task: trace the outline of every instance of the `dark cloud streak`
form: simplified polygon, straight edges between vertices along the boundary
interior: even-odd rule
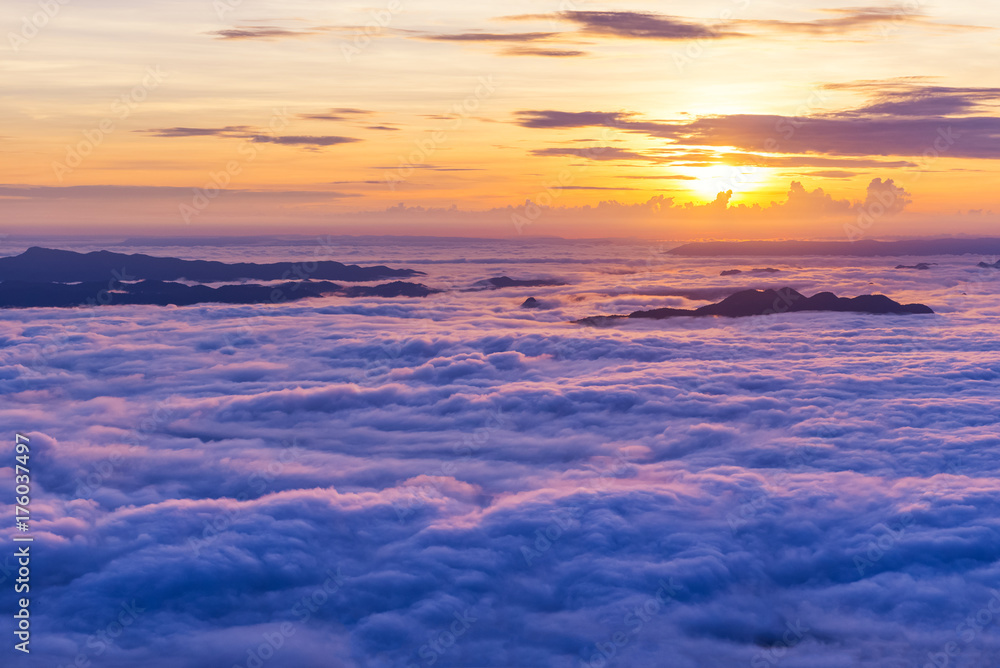
[[[347,121],[358,120],[353,117],[372,115],[374,111],[362,109],[350,108],[334,108],[325,113],[303,114],[298,115],[298,118],[305,120],[336,121]]]
[[[453,34],[439,34],[424,36],[423,39],[434,41],[477,42],[531,42],[545,40],[558,35],[558,33],[548,32],[514,33],[486,33],[468,32]]]
[[[318,27],[306,30],[291,30],[274,26],[246,26],[215,31],[208,33],[221,40],[271,40],[310,37],[330,31],[330,28]]]
[[[597,146],[585,148],[549,148],[532,150],[531,154],[538,157],[569,156],[579,157],[597,161],[658,161],[656,157],[616,147]]]
[[[583,34],[609,36],[631,39],[672,40],[715,39],[740,36],[739,33],[720,30],[705,24],[692,22],[656,13],[628,11],[564,11],[553,15],[554,18],[576,25]]]
[[[503,51],[501,54],[511,56],[536,56],[562,58],[587,56],[589,52],[577,50],[569,50],[549,49],[529,47],[513,47]]]
[[[270,143],[282,145],[306,146],[319,147],[358,142],[363,140],[355,138],[335,135],[313,136],[300,135],[280,136],[255,132],[250,126],[228,126],[220,128],[201,128],[179,127],[156,129],[137,131],[156,137],[169,138],[213,136],[217,137],[246,139],[259,143]]]

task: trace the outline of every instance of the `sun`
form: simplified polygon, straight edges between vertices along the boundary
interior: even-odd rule
[[[733,191],[734,197],[751,193],[768,185],[769,175],[766,170],[752,166],[734,166],[719,163],[705,166],[677,168],[673,170],[692,179],[683,181],[684,187],[700,200],[707,202],[714,201],[720,192]]]

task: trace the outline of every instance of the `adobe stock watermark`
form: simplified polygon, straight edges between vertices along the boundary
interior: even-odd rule
[[[974,303],[974,297],[992,294],[994,285],[1000,278],[1000,256],[989,256],[979,262],[974,271],[966,280],[961,280],[955,288],[961,292],[955,297],[955,303],[964,309],[971,307]]]
[[[520,547],[520,552],[527,566],[532,566],[535,561],[550,551],[555,543],[559,541],[568,531],[579,526],[579,518],[582,514],[580,507],[572,507],[551,512],[552,521],[545,527],[536,529],[533,541],[529,539],[528,543]]]
[[[953,665],[952,660],[957,658],[986,628],[992,624],[1000,610],[1000,590],[990,589],[991,597],[986,604],[976,612],[971,614],[956,627],[957,640],[947,642],[936,652],[928,652],[929,661],[924,664],[923,668],[948,668]]]
[[[586,169],[595,161],[599,160],[602,154],[609,149],[614,131],[622,127],[621,121],[614,120],[608,126],[603,128],[601,136],[597,141],[603,142],[596,146],[587,147],[580,152],[579,157],[590,161],[573,170],[563,169],[557,176],[555,180],[543,182],[539,191],[511,213],[511,222],[519,235],[523,235],[525,228],[536,223],[546,211],[550,209],[557,199],[561,197],[565,190],[571,187],[576,178],[575,172]]]
[[[877,524],[870,529],[874,538],[868,542],[866,552],[862,555],[855,555],[854,563],[859,575],[864,576],[866,570],[873,567],[878,562],[904,538],[907,529],[914,521],[912,515],[904,514],[895,523],[895,529],[884,523]]]
[[[791,288],[784,287],[775,290],[776,296],[769,307],[756,316],[744,317],[737,318],[733,326],[734,331],[744,336],[760,334],[769,326],[766,316],[781,314],[789,312],[794,304],[805,297]],[[734,360],[739,356],[739,350],[732,350]]]
[[[85,642],[85,648],[78,651],[71,662],[59,665],[58,668],[91,668],[94,663],[91,658],[101,657],[112,648],[117,647],[117,641],[124,633],[126,629],[134,624],[146,610],[133,599],[129,602],[124,602],[118,607],[122,608],[113,619],[90,635]]]
[[[309,593],[301,597],[289,611],[295,617],[294,621],[285,621],[279,624],[275,630],[261,634],[262,642],[246,647],[246,662],[233,664],[233,668],[261,668],[277,654],[297,631],[297,626],[307,622],[329,601],[330,597],[339,592],[345,582],[339,565],[335,573],[331,568],[326,571],[326,580]],[[289,665],[283,662],[279,665]]]
[[[40,11],[36,12],[29,16],[22,17],[22,24],[19,32],[8,32],[8,40],[11,48],[15,53],[25,46],[45,28],[49,25],[52,20],[61,12],[63,6],[68,5],[71,0],[38,0],[37,5]]]
[[[150,92],[160,87],[169,74],[161,70],[160,65],[146,67],[144,75],[140,83],[113,100],[110,105],[110,115],[102,119],[95,127],[82,131],[83,139],[75,144],[67,145],[64,162],[52,161],[53,172],[58,182],[62,183],[66,177],[83,164],[84,160],[95,152],[103,143],[108,136],[115,132],[118,122],[129,118],[136,108],[149,97]]]
[[[151,434],[170,422],[177,414],[167,399],[157,403],[147,418],[143,419],[131,430],[128,438],[124,439],[121,443],[130,445],[125,452],[114,452],[107,457],[93,464],[89,472],[80,474],[75,480],[76,486],[75,497],[83,499],[92,497],[97,491],[101,489],[118,468],[126,462],[126,455],[145,444]]]
[[[734,535],[738,534],[738,530],[748,525],[771,502],[772,494],[768,492],[768,488],[783,488],[792,480],[792,475],[795,471],[808,466],[812,463],[814,455],[809,450],[795,451],[795,453],[787,458],[780,472],[766,480],[760,491],[749,499],[741,504],[735,512],[728,513],[726,517],[729,526]]]
[[[101,316],[99,309],[85,308],[112,303],[114,298],[113,292],[119,288],[122,282],[135,280],[134,276],[129,275],[125,267],[120,270],[112,270],[107,287],[97,291],[93,297],[86,298],[83,309],[79,311],[79,316],[70,324],[49,338],[47,343],[42,344],[27,356],[20,357],[9,349],[4,351],[7,363],[22,366],[24,370],[15,381],[22,388],[30,382],[44,377],[43,369],[50,366],[49,361],[50,357],[65,350],[75,336],[84,331],[83,321],[87,318],[99,325]]]
[[[685,47],[683,53],[673,53],[673,60],[678,72],[683,73],[686,68],[702,57],[713,40],[702,37],[690,41]],[[715,25],[706,26],[709,30],[714,32],[716,28],[720,27],[734,18],[736,12],[747,9],[751,5],[751,0],[733,0],[734,9],[730,8],[723,9],[719,14],[718,21]]]
[[[712,43],[725,36],[716,32],[725,27],[728,22],[736,18],[736,12],[748,9],[751,4],[751,0],[732,0],[733,8],[725,8],[719,13],[717,22],[705,26],[709,31],[715,33],[715,37],[701,37],[688,41],[682,52],[674,52],[673,61],[679,73],[684,73],[685,69],[703,57]],[[909,0],[887,10],[882,10],[882,20],[877,21],[876,26],[881,36],[884,40],[900,29],[900,27],[914,17],[920,14],[921,4],[918,0]]]
[[[809,632],[810,628],[804,625],[799,618],[792,622],[786,622],[786,628],[779,640],[766,649],[759,650],[751,660],[751,668],[769,668],[776,665],[787,655],[788,651],[800,644]]]
[[[450,133],[456,131],[462,127],[472,114],[479,110],[483,101],[489,98],[495,93],[497,86],[493,75],[479,76],[477,85],[472,94],[453,104],[446,116],[452,117],[447,126],[430,131],[424,138],[415,140],[413,149],[407,156],[399,156],[399,166],[386,175],[386,184],[389,189],[395,191],[400,184],[408,180],[419,166],[424,165],[450,138]]]
[[[320,268],[320,262],[336,260],[341,252],[335,237],[328,235],[324,237],[317,237],[318,250],[311,260],[292,263],[288,271],[284,272],[279,279],[283,281],[296,281],[291,289],[292,293],[299,289],[302,281],[309,280]],[[223,336],[224,343],[218,350],[223,354],[235,354],[237,346],[255,337],[257,325],[267,323],[270,316],[264,315],[257,315],[252,317],[245,317],[233,320],[238,326],[231,330],[225,332]],[[290,297],[283,286],[274,288],[269,294],[269,304],[283,304]]]
[[[784,116],[777,119],[774,125],[775,134],[767,138],[763,144],[763,151],[767,153],[781,153],[782,143],[791,141],[800,129],[809,122],[809,113],[824,107],[828,99],[819,89],[812,89],[809,96],[795,111],[795,116]],[[765,160],[761,159],[749,164],[732,168],[728,177],[721,180],[716,188],[719,192],[732,191],[736,186],[744,184],[768,166]]]
[[[921,14],[922,4],[919,0],[908,0],[891,8],[892,12],[886,21],[879,22],[877,25],[882,38],[887,38],[891,35],[899,30],[902,25],[915,16]]]
[[[875,223],[886,216],[901,211],[905,202],[901,199],[907,195],[904,187],[900,186],[896,188],[883,188],[874,193],[874,199],[865,203],[854,224],[845,223],[844,230],[846,238],[850,241],[860,240]],[[929,147],[925,150],[917,164],[919,170],[925,170],[932,164],[944,156],[957,142],[962,136],[950,127],[938,128],[937,135]],[[918,171],[912,175],[911,183],[920,179],[924,172]]]
[[[226,14],[236,10],[240,6],[243,4],[243,0],[214,0],[213,7],[219,19],[221,20],[225,19]]]
[[[238,505],[233,509],[224,508],[212,519],[205,521],[199,538],[188,536],[188,546],[196,558],[200,556],[203,549],[233,527],[236,522],[246,515],[247,511],[243,504],[254,499],[257,499],[272,491],[272,485],[284,471],[286,466],[297,460],[301,454],[296,438],[292,438],[281,442],[281,451],[276,458],[264,467],[260,467],[248,476],[245,483],[246,489],[234,497]]]
[[[520,546],[520,552],[527,566],[533,566],[535,561],[548,553],[559,540],[571,530],[582,526],[580,521],[584,514],[584,509],[580,503],[568,507],[555,510],[550,513],[551,520],[545,527],[534,530],[533,540],[529,538],[526,544]],[[622,478],[633,464],[618,450],[615,454],[613,460],[601,469],[595,471],[596,476],[587,478],[579,487],[579,491],[591,492],[599,494],[608,491],[610,481]]]
[[[444,655],[450,651],[479,619],[473,615],[474,609],[468,608],[463,612],[453,611],[453,619],[445,629],[433,632],[428,636],[428,642],[421,646],[418,651],[419,658],[423,659],[423,663],[410,662],[406,668],[418,668],[422,666],[428,667],[433,665]]]
[[[496,430],[509,428],[510,423],[503,413],[501,408],[497,407],[491,412],[484,425],[476,429],[470,434],[463,434],[461,440],[453,445],[453,452],[458,459],[443,462],[437,471],[425,475],[440,477],[453,477],[458,470],[459,464],[468,462],[477,457],[480,449],[490,442]],[[399,523],[403,524],[409,516],[415,512],[415,508],[422,507],[435,498],[442,498],[448,494],[436,484],[431,482],[423,485],[409,485],[405,487],[408,493],[406,497],[393,500],[392,505]]]
[[[564,168],[554,181],[547,181],[542,184],[542,189],[531,198],[527,199],[524,205],[511,213],[511,221],[519,235],[523,234],[526,227],[535,223],[543,214],[563,193],[566,188],[573,184],[575,177],[572,171]]]
[[[242,160],[229,160],[220,171],[209,171],[209,180],[201,188],[194,188],[190,203],[180,203],[178,207],[179,214],[184,223],[190,225],[193,219],[205,211],[216,198],[223,194],[232,182],[233,178],[242,174],[247,165],[255,161],[259,153],[268,142],[268,137],[258,134],[246,138],[237,149],[237,153],[241,156]],[[275,109],[268,123],[267,131],[271,139],[277,139],[277,132],[288,126],[289,113],[287,108]]]
[[[363,53],[372,43],[372,38],[380,35],[391,25],[397,14],[402,11],[403,5],[400,0],[390,0],[383,9],[371,11],[372,20],[359,27],[351,42],[345,42],[340,45],[341,54],[346,63],[351,63],[355,57]]]
[[[622,622],[625,628],[611,634],[607,642],[596,642],[589,659],[581,657],[580,665],[585,668],[607,668],[617,656],[635,640],[654,616],[660,614],[677,595],[680,587],[672,577],[667,580],[661,578],[657,584],[659,588],[642,602],[624,614]]]

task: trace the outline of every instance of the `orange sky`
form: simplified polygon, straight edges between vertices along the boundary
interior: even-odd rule
[[[935,4],[915,1],[865,8],[809,0],[795,4],[740,0],[662,3],[520,2],[281,2],[238,0],[67,4],[6,2],[0,212],[4,232],[245,233],[311,231],[414,234],[699,237],[838,237],[861,225],[864,236],[989,232],[1000,219],[996,190],[1000,154],[999,7],[966,1]]]

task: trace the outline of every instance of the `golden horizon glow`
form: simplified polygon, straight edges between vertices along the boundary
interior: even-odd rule
[[[865,202],[870,183],[891,180],[909,195],[902,214],[884,220],[880,229],[896,234],[921,221],[952,219],[970,233],[996,223],[1000,211],[994,191],[1000,147],[993,130],[1000,94],[995,67],[997,22],[966,1],[876,20],[848,15],[832,29],[825,2],[734,4],[726,22],[693,0],[670,5],[639,0],[600,14],[601,26],[582,8],[548,16],[537,2],[487,3],[457,7],[438,0],[418,9],[392,3],[373,8],[306,1],[208,4],[182,0],[169,7],[142,8],[108,0],[87,8],[68,4],[0,63],[7,85],[0,201],[10,229],[94,225],[98,205],[109,227],[151,224],[159,229],[272,224],[313,229],[345,223],[373,229],[448,230],[469,222],[437,225],[423,209],[465,211],[472,228],[511,231],[506,210],[543,197],[561,212],[535,224],[536,233],[575,234],[571,211],[590,206],[586,229],[601,227],[600,214],[628,222],[621,233],[658,237],[665,225],[694,226],[677,218],[696,216],[705,235],[749,229],[719,207],[686,213],[685,204],[706,205],[731,189],[730,206],[783,204],[794,181],[830,197],[801,198],[817,225],[847,209],[834,202]],[[200,192],[213,187],[228,191],[188,221],[177,212]],[[678,212],[632,214],[659,196],[672,199]],[[10,15],[31,17],[35,4],[14,0]],[[985,119],[984,130],[969,129],[973,117]],[[951,140],[938,139],[938,132],[958,132]],[[608,201],[627,208],[613,215]],[[920,48],[933,39],[933,55]]]

